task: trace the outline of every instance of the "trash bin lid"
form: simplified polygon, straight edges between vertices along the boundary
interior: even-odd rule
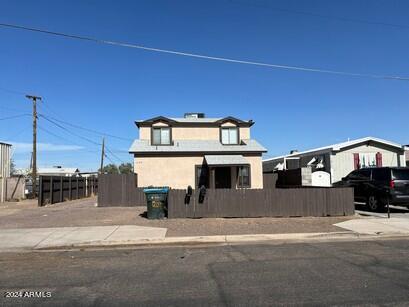
[[[152,188],[147,188],[143,189],[143,192],[148,194],[155,193],[168,193],[169,189],[168,187],[154,187]]]

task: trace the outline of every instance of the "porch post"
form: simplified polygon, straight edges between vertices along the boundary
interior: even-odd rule
[[[215,189],[215,170],[212,166],[210,169],[209,167],[209,186],[211,189]]]
[[[237,166],[231,166],[231,189],[236,189],[237,187],[236,181],[237,175]]]

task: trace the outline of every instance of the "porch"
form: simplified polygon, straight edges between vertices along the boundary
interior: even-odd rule
[[[228,189],[247,188],[251,188],[250,167],[250,163],[241,155],[205,155],[204,160],[202,165],[197,165],[195,172],[196,176],[195,187],[198,188],[204,186],[211,189]]]

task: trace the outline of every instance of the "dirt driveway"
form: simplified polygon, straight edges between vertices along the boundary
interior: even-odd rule
[[[96,198],[88,198],[56,204],[44,207],[37,207],[37,202],[28,200],[16,203],[0,203],[0,228],[33,228],[56,227],[89,226],[122,225],[135,225],[155,227],[164,227],[168,229],[167,236],[227,235],[240,234],[263,234],[286,233],[345,231],[333,225],[356,217],[345,217],[293,218],[220,218],[148,220],[144,217],[145,207],[116,207],[104,208],[96,207]]]

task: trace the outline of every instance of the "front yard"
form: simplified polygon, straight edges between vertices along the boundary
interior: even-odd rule
[[[148,220],[144,216],[147,207],[96,207],[96,197],[60,203],[44,207],[37,207],[36,201],[28,200],[17,203],[0,203],[0,229],[23,228],[37,228],[87,226],[132,225],[167,228],[167,236],[197,236],[220,235],[261,234],[296,233],[330,232],[343,231],[345,230],[332,225],[338,223],[358,217],[313,217],[291,218],[216,218]]]

